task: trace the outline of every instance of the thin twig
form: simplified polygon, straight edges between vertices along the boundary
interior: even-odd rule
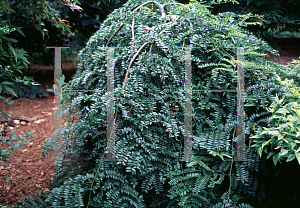
[[[234,44],[236,43],[233,37],[231,37],[232,40]],[[226,33],[222,31],[223,34],[226,35]]]
[[[280,6],[280,4],[284,1],[282,0],[279,2],[279,3],[273,6],[273,9],[279,6]]]
[[[171,27],[177,25],[178,24],[177,20],[182,16],[179,16],[175,19],[176,16],[175,15],[171,15],[171,18],[176,20],[172,23]],[[159,33],[160,34],[161,34],[166,30],[168,29],[166,28]],[[167,24],[169,24],[168,22]],[[166,25],[166,24],[165,23],[165,25]]]
[[[150,1],[146,2],[140,5],[135,9],[133,10],[131,15],[126,18],[126,20],[130,17],[131,17],[134,12],[135,12],[140,8],[145,5],[150,3],[154,3],[157,4],[160,9],[162,17],[165,17],[166,16],[163,6],[159,3],[155,1]],[[112,38],[121,28],[124,24],[123,22],[119,27],[113,34],[109,39],[107,43],[106,42],[106,47],[107,47],[109,43]]]
[[[176,20],[174,22],[170,22],[166,23],[156,26],[151,27],[151,28],[147,26],[146,27],[147,32],[149,32],[155,28],[156,27],[160,28],[159,29],[163,26],[167,26],[167,25],[171,24],[171,27],[176,25],[178,24],[177,20],[181,17],[183,16],[179,16],[179,18],[175,19],[177,16],[178,15],[167,15],[167,17],[170,16],[172,20]],[[193,25],[190,20],[189,18],[184,18],[184,20],[186,20],[190,25],[192,29],[192,31],[194,31],[193,29]]]
[[[124,24],[123,22],[119,27],[109,39],[108,42],[107,42],[105,47],[107,47],[108,44],[112,38],[121,28]]]
[[[184,18],[184,20],[186,20],[189,24],[192,29],[193,32],[194,30],[193,29],[193,25],[190,20],[189,18]]]
[[[163,5],[162,5],[156,1],[150,1],[146,2],[140,5],[135,9],[134,9],[132,13],[133,13],[139,9],[143,6],[150,3],[154,3],[157,4],[158,8],[159,7],[161,14],[162,18],[166,16],[166,14],[164,10]]]
[[[176,20],[172,23],[171,27],[174,26],[175,26],[179,23],[177,22],[180,17],[183,17],[184,14],[180,16],[176,15],[170,15],[171,19],[174,20]],[[190,20],[188,19],[190,18],[184,18],[190,25],[192,28],[192,32],[193,30],[193,26]],[[161,34],[168,28],[164,28],[166,29],[162,30],[159,34]],[[170,24],[170,22],[168,23],[162,25],[162,26],[165,25]]]
[[[122,90],[124,90],[126,83],[129,71],[130,68],[133,62],[140,52],[147,44],[155,42],[153,41],[149,41],[145,43],[139,48],[139,49],[135,55],[133,57],[128,67],[127,71],[123,85]]]
[[[163,4],[163,5],[159,3],[156,1],[149,1],[147,2],[146,2],[140,5],[135,9],[133,10],[131,15],[130,16],[126,18],[126,20],[135,12],[143,6],[150,3],[155,3],[159,7],[161,14],[161,19],[163,19],[167,18],[167,16],[164,10],[164,7],[169,4],[177,4],[182,5],[184,4],[176,3],[169,3]],[[106,42],[106,47],[107,47],[109,42],[110,42],[112,38],[121,28],[124,24],[123,22],[119,27],[113,34],[109,39],[107,43]],[[178,23],[175,21],[176,22],[175,25]],[[173,24],[172,26],[174,26]]]
[[[182,52],[180,53],[183,53],[184,43],[185,45],[185,40],[184,40],[182,48]]]
[[[233,37],[231,37],[232,40],[235,45],[235,41]]]

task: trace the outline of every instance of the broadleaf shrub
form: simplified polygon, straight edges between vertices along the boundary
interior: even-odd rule
[[[286,158],[286,162],[293,161],[291,160],[297,159],[298,163],[300,164],[300,109],[300,88],[293,84],[293,80],[285,79],[283,82],[279,76],[278,80],[284,87],[288,88],[291,93],[284,93],[283,99],[279,99],[276,94],[275,102],[273,102],[268,110],[272,113],[272,117],[270,119],[272,128],[268,128],[264,127],[264,130],[260,130],[259,134],[250,138],[256,138],[253,147],[255,147],[261,157],[263,151],[268,153],[267,159],[272,156],[274,164],[275,166],[282,158]],[[286,99],[288,103],[284,106],[280,108],[280,104]],[[266,150],[269,147],[271,147],[271,151]]]
[[[88,39],[98,28],[105,18],[112,10],[121,6],[125,0],[97,1],[99,0],[81,0],[77,5],[84,9],[78,11],[72,10],[70,6],[66,6],[65,3],[73,3],[76,1],[38,1],[28,1],[15,1],[10,1],[8,5],[16,12],[10,13],[6,12],[0,8],[0,19],[11,19],[11,24],[19,28],[21,28],[25,35],[17,33],[12,37],[20,42],[12,45],[16,47],[23,48],[29,55],[29,61],[32,62],[41,61],[47,65],[51,64],[54,65],[54,56],[53,49],[46,48],[46,46],[58,45],[63,46],[70,46],[71,50],[63,49],[62,53],[68,56],[71,54],[67,51],[78,51],[83,47]],[[52,15],[56,18],[55,22],[59,23],[60,22],[70,26],[71,34],[66,30],[63,30],[61,26],[58,27],[53,21]]]
[[[1,41],[0,49],[1,53],[0,54],[0,94],[4,89],[4,93],[8,94],[12,94],[16,96],[16,91],[17,93],[19,89],[17,89],[13,86],[13,82],[16,78],[16,72],[20,72],[22,75],[22,73],[21,69],[26,67],[27,69],[29,63],[25,56],[28,56],[24,50],[22,49],[14,48],[12,47],[12,43],[18,42],[18,41],[12,38],[10,38],[11,33],[15,31],[17,29],[13,28],[10,29],[8,25],[4,24],[8,21],[0,21],[0,43]],[[1,95],[0,99],[4,99]]]
[[[78,55],[80,62],[76,73],[70,82],[63,86],[65,90],[62,95],[64,111],[69,113],[66,125],[61,128],[62,143],[64,159],[54,162],[57,166],[51,192],[45,196],[45,202],[40,207],[150,207],[252,207],[252,205],[241,203],[244,198],[251,196],[260,199],[265,198],[263,182],[258,180],[257,173],[266,166],[250,146],[250,136],[270,123],[268,119],[272,114],[266,110],[274,100],[275,93],[279,96],[288,91],[275,79],[276,75],[287,76],[287,67],[263,59],[266,51],[277,54],[265,41],[259,39],[246,30],[244,20],[251,15],[242,16],[232,13],[221,13],[213,16],[206,5],[194,1],[187,5],[181,5],[172,0],[162,0],[146,2],[130,0],[122,7],[112,12]],[[184,143],[184,83],[185,51],[184,47],[199,47],[191,49],[193,90],[214,89],[236,89],[237,83],[236,73],[237,61],[236,47],[244,47],[245,55],[245,136],[246,145],[245,155],[254,161],[234,162],[224,159],[235,157],[236,151],[235,139],[236,115],[236,93],[195,92],[192,97],[193,141],[193,152],[198,162],[175,161],[183,157]],[[106,133],[107,109],[107,89],[108,51],[106,47],[114,47],[114,71],[116,108],[115,117],[116,126],[114,139],[115,143],[115,158],[121,161],[104,161],[108,141]],[[45,156],[56,141],[53,136],[45,141],[42,152]],[[79,93],[73,90],[84,90]]]
[[[293,79],[296,86],[300,87],[300,56],[298,60],[293,59],[288,65],[288,70],[287,74],[289,75],[288,77],[289,79]]]

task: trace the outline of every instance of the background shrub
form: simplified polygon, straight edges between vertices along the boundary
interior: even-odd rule
[[[39,22],[38,15],[32,12],[30,14],[33,18],[24,18],[24,12],[26,12],[25,8],[20,6],[16,1],[9,6],[16,12],[8,15],[2,8],[0,11],[0,18],[5,18],[10,17],[11,23],[12,24],[22,29],[24,36],[18,33],[14,34],[14,39],[18,40],[18,44],[13,44],[14,47],[18,46],[28,52],[30,62],[33,63],[38,60],[47,65],[51,64],[54,65],[54,54],[52,49],[45,48],[48,46],[71,46],[70,50],[62,50],[63,53],[69,54],[73,51],[79,51],[85,44],[88,39],[94,32],[98,30],[100,25],[108,14],[116,8],[120,7],[125,1],[123,0],[99,1],[90,1],[80,0],[80,6],[84,11],[78,12],[71,11],[71,8],[64,5],[57,1],[49,1],[49,7],[53,9],[54,14],[60,18],[67,21],[72,31],[71,34],[66,31],[56,27],[51,21],[41,21],[40,26],[47,29],[48,34],[45,39],[41,34],[41,31],[35,29],[35,23]],[[37,8],[42,9],[38,4]]]
[[[262,0],[238,0],[239,4],[228,2],[221,4],[217,4],[213,5],[211,9],[214,14],[222,12],[234,12],[240,14],[246,14],[250,13],[262,15],[264,16],[251,17],[248,21],[259,21],[261,24],[254,25],[250,25],[246,28],[252,32],[258,37],[262,38],[267,41],[273,46],[277,46],[273,42],[273,35],[277,35],[281,36],[282,32],[286,31],[299,33],[300,23],[300,16],[298,10],[300,3],[299,1],[295,0],[282,1],[276,0],[260,1]]]

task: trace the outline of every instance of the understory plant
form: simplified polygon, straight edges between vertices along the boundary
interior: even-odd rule
[[[244,21],[252,15],[240,15],[233,13],[223,13],[212,15],[207,5],[194,1],[186,6],[172,0],[162,0],[142,2],[137,0],[130,0],[122,7],[111,13],[79,53],[78,58],[80,62],[76,74],[64,87],[62,98],[64,110],[68,112],[67,125],[61,127],[63,160],[54,162],[57,166],[51,190],[40,204],[30,200],[29,207],[140,207],[252,207],[251,204],[244,204],[242,200],[250,196],[260,199],[265,198],[264,185],[257,177],[258,171],[266,166],[250,146],[249,136],[268,125],[271,114],[267,109],[274,101],[275,93],[279,96],[289,91],[275,80],[277,74],[286,74],[286,67],[266,60],[264,56],[266,51],[277,54],[266,42],[254,36],[244,28],[249,22]],[[245,80],[245,156],[252,161],[229,161],[236,156],[235,134],[237,102],[236,93],[210,92],[204,90],[237,88],[237,64],[243,65]],[[198,161],[176,160],[184,157],[185,125],[185,86],[185,70],[186,47],[191,47],[192,73],[192,90],[200,90],[192,93],[192,153]],[[107,84],[108,70],[114,68],[114,91],[116,111],[114,115],[115,131],[113,136],[107,134],[107,116],[108,100]],[[114,156],[117,161],[105,161],[109,140],[114,139]],[[45,156],[56,141],[54,135],[45,141],[42,152]],[[237,47],[244,47],[244,64],[237,60]],[[113,55],[113,64],[106,62]]]
[[[35,99],[38,95],[39,98],[47,96],[45,92],[43,92],[43,87],[39,86],[40,84],[33,81],[34,78],[32,77],[27,77],[25,76],[22,80],[19,76],[14,83],[14,86],[21,90],[16,94],[20,97],[27,97],[31,99]]]

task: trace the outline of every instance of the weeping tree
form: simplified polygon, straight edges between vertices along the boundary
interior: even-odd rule
[[[259,170],[264,168],[265,162],[250,146],[253,142],[249,137],[269,123],[268,118],[272,115],[267,109],[275,99],[275,93],[279,96],[288,91],[282,87],[276,79],[276,75],[286,76],[285,67],[265,60],[263,56],[266,51],[277,54],[267,43],[259,39],[243,28],[256,22],[244,22],[252,15],[239,15],[229,12],[212,15],[207,5],[194,1],[186,6],[172,0],[162,0],[143,2],[135,0],[130,0],[122,7],[111,13],[103,23],[101,27],[89,40],[78,56],[80,63],[76,73],[70,82],[63,85],[63,109],[68,112],[67,122],[61,129],[63,159],[55,162],[57,166],[51,190],[38,204],[30,200],[35,207],[165,207],[251,207],[251,203],[243,204],[243,199],[248,197],[265,198],[264,185],[257,177]],[[252,161],[232,161],[236,156],[237,99],[236,93],[207,91],[215,89],[237,89],[237,66],[243,64],[245,81],[245,156]],[[192,156],[188,160],[185,156],[186,144],[186,91],[191,88],[185,72],[188,62],[186,57],[191,59],[193,93],[191,97],[191,108]],[[42,151],[45,156],[52,147],[55,141],[53,136],[46,140]],[[244,47],[244,63],[238,62],[237,47]],[[110,107],[115,105],[115,112]]]

